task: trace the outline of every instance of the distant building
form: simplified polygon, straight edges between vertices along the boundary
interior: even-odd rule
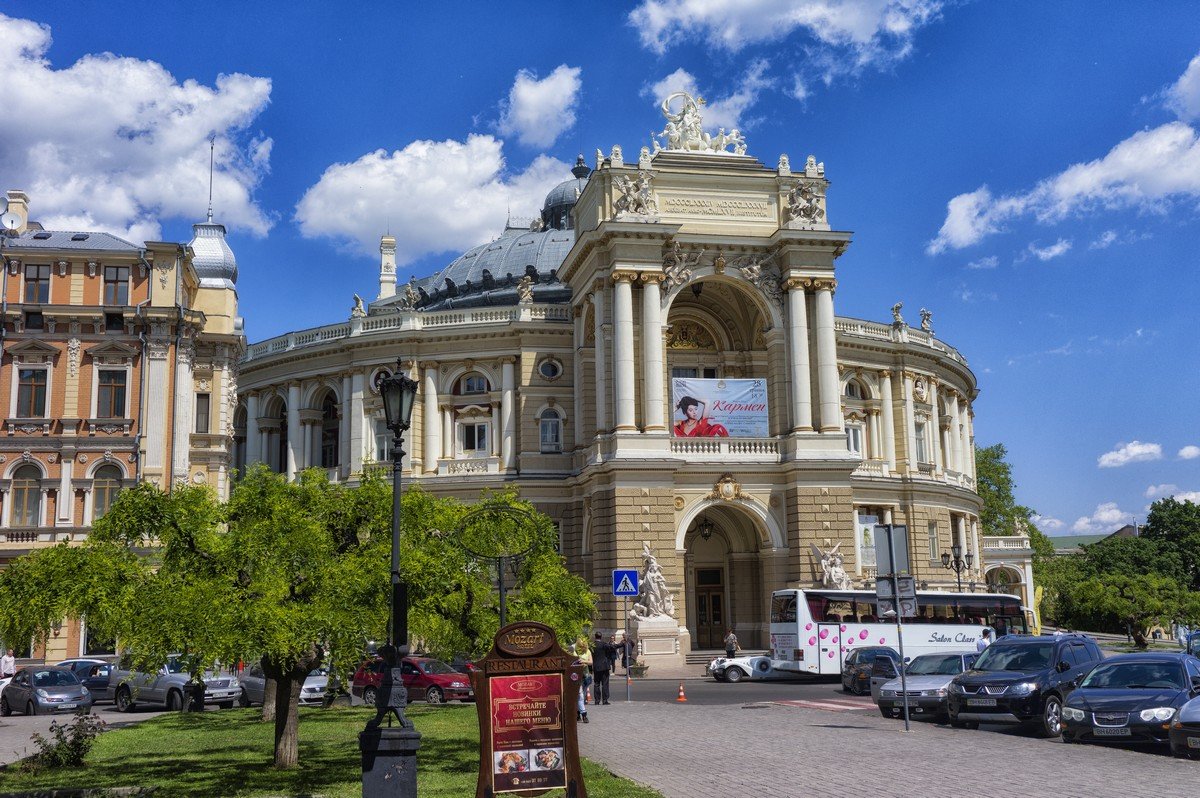
[[[1089,535],[1055,536],[1048,538],[1054,547],[1056,555],[1074,555],[1083,553],[1083,547],[1113,538],[1126,538],[1139,537],[1143,527],[1136,524],[1127,524],[1113,532],[1109,533]]]
[[[0,565],[35,548],[85,540],[92,522],[104,514],[122,489],[144,480],[166,489],[183,482],[211,485],[222,497],[228,493],[238,360],[245,349],[236,295],[237,266],[221,225],[209,221],[195,225],[192,243],[147,242],[141,246],[104,232],[48,230],[29,217],[29,197],[22,191],[8,191],[8,211],[18,223],[0,242],[3,259],[0,406],[5,412],[0,440]],[[77,624],[67,624],[42,653],[48,658],[83,655],[104,647]]]

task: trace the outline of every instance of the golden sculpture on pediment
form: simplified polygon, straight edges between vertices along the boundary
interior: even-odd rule
[[[672,324],[667,341],[667,349],[715,349],[715,343],[710,333],[703,327],[697,323],[689,321],[682,321]]]

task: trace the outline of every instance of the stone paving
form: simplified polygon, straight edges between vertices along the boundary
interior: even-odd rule
[[[582,754],[615,773],[660,791],[667,798],[697,798],[701,796],[760,798],[1013,798],[1036,795],[1063,798],[1192,798],[1200,794],[1200,763],[1143,751],[1068,744],[1010,732],[958,730],[922,722],[905,734],[902,722],[881,718],[877,711],[833,712],[774,704],[711,706],[620,701],[607,706],[589,706],[589,725],[579,725]]]

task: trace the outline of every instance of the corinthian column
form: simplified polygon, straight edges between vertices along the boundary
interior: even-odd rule
[[[604,319],[605,307],[603,286],[598,286],[594,292],[589,295],[593,306],[594,336],[594,359],[596,402],[595,412],[597,433],[605,433],[608,428],[607,409],[610,401],[607,382],[608,365],[604,329]]]
[[[664,412],[664,381],[663,344],[661,332],[661,298],[659,284],[663,277],[662,273],[646,273],[641,276],[643,283],[642,321],[644,408],[643,415],[644,431],[665,431]]]
[[[286,471],[285,472],[286,478],[290,480],[294,478],[298,469],[298,461],[302,453],[302,442],[301,437],[303,432],[300,420],[301,386],[297,381],[288,385],[287,419]]]
[[[820,428],[822,432],[841,432],[844,428],[841,410],[834,324],[833,293],[837,283],[833,279],[815,280],[816,298],[817,369],[820,404]]]
[[[943,470],[942,444],[943,440],[941,429],[939,404],[937,392],[938,386],[938,380],[931,378],[929,382],[929,401],[931,405],[931,420],[933,447],[933,461],[935,473]]]
[[[890,471],[895,471],[896,467],[895,433],[894,426],[894,411],[892,391],[892,372],[885,369],[880,372],[881,415],[883,446],[883,455],[888,465]]]
[[[502,382],[501,409],[502,439],[501,453],[503,469],[511,469],[516,467],[514,404],[514,390],[515,386],[514,373],[515,357],[504,357],[502,361]]]
[[[437,385],[437,362],[425,362],[421,364],[424,371],[424,387],[422,392],[423,412],[423,440],[422,463],[425,473],[435,473],[438,468],[438,461],[441,456],[441,429]]]
[[[616,271],[612,276],[614,283],[614,391],[616,398],[616,430],[635,430],[635,385],[632,294],[632,283],[637,274],[631,271]]]
[[[789,375],[793,431],[812,431],[811,379],[809,356],[809,336],[806,301],[808,280],[790,279],[784,284],[788,292],[788,334],[790,365]]]
[[[246,459],[246,468],[260,459],[262,447],[260,433],[258,426],[259,398],[256,393],[249,393],[246,398],[246,439],[245,443]]]

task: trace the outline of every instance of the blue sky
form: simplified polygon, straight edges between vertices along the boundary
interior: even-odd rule
[[[215,209],[240,260],[240,300],[251,341],[347,317],[353,293],[376,295],[379,236],[388,229],[399,238],[402,273],[428,274],[465,249],[499,234],[507,213],[531,217],[580,152],[591,162],[595,148],[635,151],[662,122],[654,105],[664,87],[694,87],[710,101],[706,122],[742,128],[751,153],[771,165],[786,151],[795,164],[811,153],[826,164],[832,226],[856,232],[840,265],[839,314],[884,321],[897,300],[911,322],[928,307],[938,336],[963,351],[978,377],[977,442],[1007,445],[1023,501],[1051,534],[1101,532],[1144,517],[1148,504],[1162,494],[1200,499],[1200,338],[1195,331],[1200,191],[1200,17],[1193,2],[952,2],[940,0],[747,0],[718,4],[696,0],[651,0],[589,7],[573,3],[57,3],[10,1],[0,7],[0,183],[31,191],[33,217],[58,227],[106,229],[138,239],[188,240],[207,203],[208,137],[216,135]]]

